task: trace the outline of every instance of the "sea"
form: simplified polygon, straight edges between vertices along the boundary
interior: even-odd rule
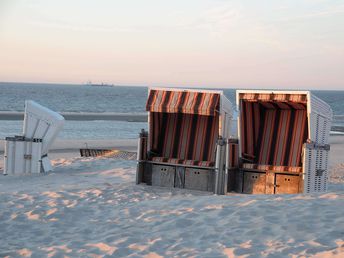
[[[145,105],[148,88],[143,86],[139,87],[118,86],[104,87],[86,85],[52,84],[20,83],[12,83],[0,82],[0,111],[23,112],[25,100],[33,100],[55,111],[61,112],[94,113],[117,113],[140,114],[145,113]],[[96,120],[92,121],[73,121],[67,120],[63,130],[59,135],[60,139],[133,139],[138,137],[138,134],[141,129],[147,129],[147,123],[143,122],[109,121]],[[334,117],[332,133],[341,135],[344,131],[344,91],[313,90],[314,94],[331,105],[334,113]],[[0,120],[0,140],[8,136],[21,134],[23,121],[19,120]],[[221,89],[228,98],[233,104],[233,108],[235,108],[235,89]]]

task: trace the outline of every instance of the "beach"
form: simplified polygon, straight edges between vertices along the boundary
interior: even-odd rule
[[[284,257],[288,255],[292,257],[341,257],[344,250],[344,162],[342,151],[344,147],[344,136],[331,136],[329,189],[327,193],[288,195],[259,195],[229,194],[225,196],[217,196],[210,193],[178,189],[161,188],[135,184],[135,175],[136,161],[105,157],[91,158],[83,158],[79,156],[79,148],[84,148],[86,141],[89,148],[106,148],[136,152],[136,140],[57,140],[49,153],[55,170],[45,175],[15,176],[0,176],[0,235],[3,240],[0,244],[0,257],[7,257],[81,257],[187,257],[191,256],[212,257]],[[3,141],[0,145],[3,149]]]
[[[0,157],[0,238],[0,257],[233,257],[341,257],[344,251],[344,159],[342,152],[344,148],[343,123],[342,115],[344,111],[340,98],[344,92],[317,92],[333,106],[335,113],[330,139],[331,149],[329,160],[328,191],[324,193],[289,195],[253,195],[230,193],[222,197],[210,193],[175,188],[171,189],[136,184],[136,157],[138,132],[148,129],[145,107],[148,89],[119,87],[100,88],[60,85],[20,85],[2,85],[6,97],[0,95]],[[66,119],[64,127],[48,153],[55,170],[45,174],[2,176],[4,148],[4,137],[22,134],[23,120],[23,104],[26,99],[32,99],[62,114]],[[80,148],[114,150],[105,157],[80,157]],[[229,89],[224,91],[234,104],[235,90]],[[237,137],[236,126],[232,126],[230,134]],[[235,108],[233,104],[234,118],[233,125],[237,124]],[[51,100],[47,97],[53,94],[60,97]]]
[[[238,258],[344,258],[344,75],[344,47],[343,43],[344,1],[211,1],[80,1],[0,0],[0,258],[70,258],[79,257],[101,258],[105,257],[154,258],[171,257]]]

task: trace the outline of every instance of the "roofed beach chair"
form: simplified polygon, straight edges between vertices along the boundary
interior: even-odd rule
[[[231,104],[221,91],[178,89],[156,88],[150,88],[146,108],[148,115],[149,132],[141,131],[138,149],[137,183],[144,183],[155,186],[174,187],[213,192],[217,194],[225,194],[227,190],[227,175],[225,169],[226,140],[229,136],[232,118]]]
[[[25,101],[25,107],[23,131],[23,136],[7,137],[5,143],[5,163],[4,174],[17,174],[34,173],[47,172],[53,170],[48,155],[49,149],[64,125],[64,118],[59,114],[33,101]]]
[[[239,144],[239,152],[240,162],[235,184],[236,191],[246,193],[265,193],[269,194],[318,192],[327,190],[328,164],[329,146],[328,141],[332,118],[332,112],[331,107],[308,91],[288,91],[238,90],[236,96],[239,113],[238,122]]]

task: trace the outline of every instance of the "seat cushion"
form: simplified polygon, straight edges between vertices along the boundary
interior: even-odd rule
[[[215,166],[215,162],[209,161],[205,161],[187,160],[178,159],[172,158],[158,157],[154,157],[150,159],[151,161],[168,163],[171,164],[178,164],[194,166],[209,167],[213,167]]]
[[[255,164],[247,163],[243,163],[242,166],[242,168],[251,169],[255,169],[264,171],[268,171],[285,172],[302,172],[302,167],[281,166],[265,165]]]

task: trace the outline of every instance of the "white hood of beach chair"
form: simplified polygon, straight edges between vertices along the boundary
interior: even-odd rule
[[[50,147],[53,142],[62,128],[64,124],[64,117],[57,113],[33,101],[29,100],[25,102],[25,109],[23,131],[23,136],[30,139],[35,138],[42,139],[42,154],[43,156],[47,154]]]

